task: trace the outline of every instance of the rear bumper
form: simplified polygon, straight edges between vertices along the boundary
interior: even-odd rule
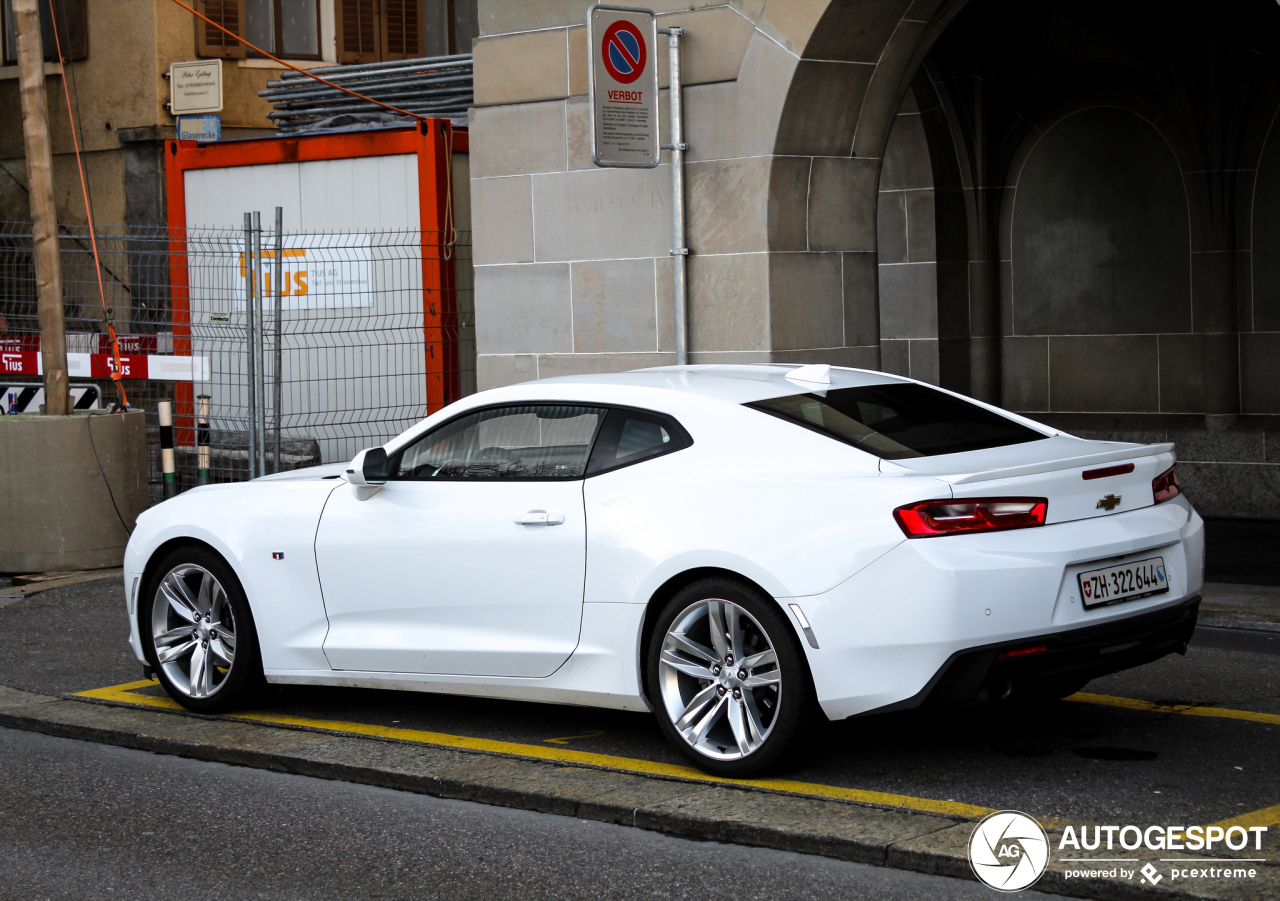
[[[1200,601],[1198,595],[1178,605],[1120,621],[967,649],[954,653],[921,691],[911,698],[867,712],[880,713],[928,707],[960,706],[1017,695],[1040,685],[1087,680],[1152,662],[1171,653],[1184,653],[1195,629]],[[1003,658],[1004,653],[1042,645],[1046,651]]]
[[[1064,668],[1061,677],[1119,671],[1177,650],[1178,629],[1163,650],[1146,642],[1124,648],[1129,633],[1142,634],[1150,623],[1164,623],[1196,608],[1203,583],[1203,522],[1181,496],[1161,505],[1092,519],[1012,531],[904,541],[858,573],[824,594],[784,599],[784,610],[794,601],[810,623],[818,646],[804,645],[819,703],[831,720],[912,704],[949,680],[965,687],[955,689],[959,704],[973,695],[973,686],[990,677],[995,656],[1006,650],[1046,645],[1040,660],[1009,658],[1000,662],[999,673],[1014,672],[1014,663],[1034,669],[1036,679],[1051,679],[1051,662]],[[1109,606],[1083,607],[1078,575],[1104,565],[1156,556],[1164,559],[1169,591]],[[1182,626],[1188,636],[1194,625],[1194,612]]]

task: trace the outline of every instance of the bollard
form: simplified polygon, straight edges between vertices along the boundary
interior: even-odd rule
[[[208,418],[210,406],[210,395],[197,395],[198,407],[197,436],[197,485],[206,485],[210,483],[209,470],[209,455],[210,432]]]
[[[160,434],[161,458],[163,477],[163,497],[167,499],[176,496],[177,490],[175,474],[174,449],[174,439],[172,417],[172,401],[163,400],[158,403]]]

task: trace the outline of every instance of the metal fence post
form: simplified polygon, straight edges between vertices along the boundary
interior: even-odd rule
[[[263,259],[261,215],[259,211],[254,211],[253,216],[255,271],[255,318],[257,326],[255,351],[256,357],[256,377],[253,387],[257,404],[257,415],[254,420],[253,427],[257,433],[256,438],[257,453],[256,460],[256,472],[258,477],[266,474],[265,423],[266,419],[265,364],[265,306],[263,296],[265,284]]]
[[[255,330],[254,308],[257,291],[255,286],[256,268],[254,261],[253,216],[247,211],[244,215],[244,264],[246,295],[246,342],[248,405],[248,457],[247,462],[248,478],[254,478],[257,458],[256,435],[257,409],[256,411]]]
[[[273,445],[274,453],[273,472],[281,472],[282,370],[282,343],[283,251],[283,211],[281,207],[275,207],[276,246],[273,284],[274,290],[274,394],[272,407],[273,413]]]

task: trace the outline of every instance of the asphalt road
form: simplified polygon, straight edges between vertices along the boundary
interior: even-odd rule
[[[788,775],[790,779],[1025,811],[1037,816],[1103,822],[1212,823],[1280,803],[1280,745],[1275,724],[1150,712],[1074,702],[1058,702],[1032,710],[1000,707],[862,718],[830,725],[810,735],[811,755]],[[581,708],[352,689],[290,687],[272,690],[264,707],[297,716],[388,725],[682,764],[649,715]],[[139,679],[140,668],[127,648],[121,586],[110,580],[49,591],[0,609],[0,684],[57,695]],[[1280,661],[1275,634],[1205,629],[1188,654],[1094,681],[1085,691],[1121,697],[1280,713]]]
[[[618,826],[197,761],[0,729],[0,854],[0,898],[7,899],[302,899],[553,898],[562,899],[818,899],[990,899],[991,892],[977,883],[774,851],[689,841]],[[1036,892],[1018,897],[1048,898]]]

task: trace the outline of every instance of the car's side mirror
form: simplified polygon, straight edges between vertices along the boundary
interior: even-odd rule
[[[369,484],[384,484],[389,478],[389,462],[385,447],[376,447],[366,451],[362,466],[362,470],[365,480]]]
[[[389,462],[385,448],[377,447],[361,451],[352,461],[345,474],[348,482],[357,487],[374,487],[384,485],[389,480]]]

